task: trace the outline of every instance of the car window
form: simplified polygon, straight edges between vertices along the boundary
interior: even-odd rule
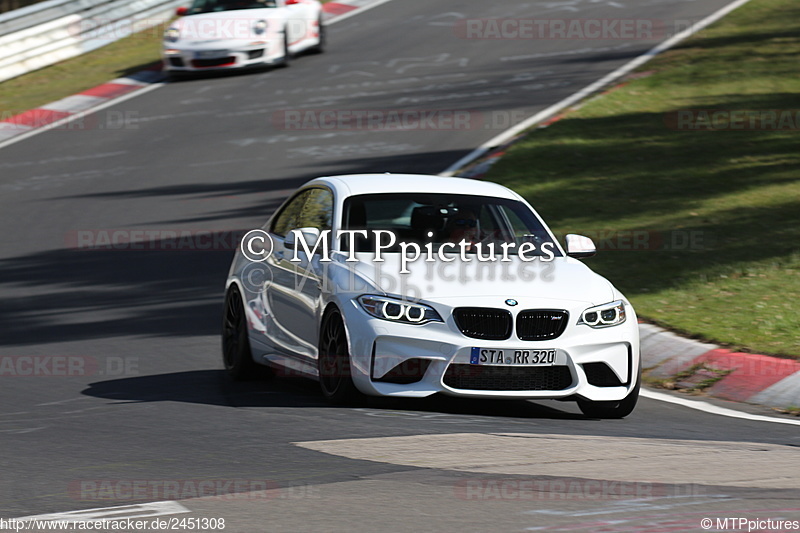
[[[300,228],[309,227],[317,228],[321,231],[330,230],[332,226],[333,204],[333,195],[328,189],[318,188],[312,188],[303,191],[296,196],[286,205],[276,217],[269,232],[284,238],[291,230]]]
[[[359,195],[346,199],[343,215],[343,230],[388,230],[394,232],[398,242],[434,243],[434,247],[443,243],[458,243],[463,239],[475,243],[479,242],[501,244],[505,242],[514,243],[518,246],[525,242],[532,242],[538,245],[552,241],[550,235],[533,213],[525,204],[516,200],[468,195],[384,193],[368,195]],[[356,240],[356,250],[366,252],[373,250],[371,237]],[[342,240],[342,249],[346,249],[346,241]],[[552,248],[558,256],[557,245]]]
[[[287,203],[275,219],[269,232],[284,238],[288,232],[303,226],[298,225],[305,202],[311,191],[307,190],[300,193]]]
[[[207,13],[225,11],[247,9],[274,8],[278,6],[276,0],[195,0],[189,9],[188,13],[192,14]]]
[[[528,223],[522,219],[519,212],[511,209],[506,205],[499,205],[493,207],[501,218],[506,220],[510,237],[506,240],[511,240],[519,244],[523,242],[532,242],[539,245],[543,242],[551,241],[543,227],[530,227]]]
[[[332,225],[333,203],[333,195],[329,190],[320,188],[314,188],[309,191],[297,221],[298,227],[311,227],[319,229],[321,231],[330,230]]]

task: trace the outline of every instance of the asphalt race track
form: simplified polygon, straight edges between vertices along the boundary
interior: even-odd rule
[[[493,18],[557,18],[697,21],[725,5],[727,0],[553,0],[488,2],[475,0],[395,0],[331,26],[328,52],[296,59],[290,67],[242,75],[214,76],[169,84],[85,118],[81,125],[48,131],[0,150],[0,324],[0,357],[9,362],[0,371],[0,518],[182,499],[163,516],[226,518],[226,531],[520,531],[524,530],[605,531],[701,531],[702,517],[799,518],[797,466],[800,437],[794,426],[731,419],[643,398],[633,415],[621,421],[586,420],[572,403],[484,402],[436,398],[419,401],[372,399],[359,408],[327,407],[315,383],[293,378],[234,385],[221,370],[219,335],[224,282],[237,233],[260,226],[293,188],[318,175],[369,172],[439,173],[472,149],[530,115],[566,97],[665,39],[463,39],[458,35],[458,20]],[[285,129],[288,111],[468,111],[467,129],[376,131],[354,128]],[[157,232],[150,250],[80,250],[83,239],[98,239],[112,230]],[[210,250],[173,250],[164,239],[177,230],[212,232]],[[185,500],[202,480],[227,481],[242,494]]]

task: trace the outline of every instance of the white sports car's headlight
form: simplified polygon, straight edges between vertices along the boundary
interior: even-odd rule
[[[619,300],[614,302],[590,308],[583,312],[577,325],[587,325],[593,328],[602,328],[614,326],[624,323],[626,320],[626,314],[623,300]]]
[[[371,315],[377,318],[390,321],[417,325],[432,322],[444,322],[439,314],[431,307],[423,304],[413,303],[399,299],[379,296],[367,295],[363,295],[358,298],[359,303],[364,310]]]
[[[266,20],[260,20],[256,21],[253,27],[253,32],[257,35],[261,35],[265,33],[268,27],[268,24]]]
[[[172,27],[166,30],[164,34],[164,40],[173,43],[178,41],[180,37],[180,31],[178,28]]]

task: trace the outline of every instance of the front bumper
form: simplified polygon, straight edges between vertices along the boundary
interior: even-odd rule
[[[577,324],[580,313],[590,305],[579,304],[571,306],[569,324],[558,338],[541,341],[521,341],[513,333],[508,340],[490,341],[469,338],[461,333],[452,317],[452,308],[436,305],[441,316],[448,317],[444,323],[430,323],[419,326],[389,322],[371,317],[351,300],[343,309],[350,344],[351,368],[355,384],[363,393],[382,396],[421,397],[442,393],[454,396],[479,398],[555,399],[579,396],[592,401],[617,401],[623,399],[634,387],[638,378],[640,354],[637,318],[631,306],[626,304],[627,318],[625,323],[610,328],[596,329]],[[555,350],[556,360],[553,366],[497,366],[475,365],[471,360],[474,348],[503,350],[507,354],[535,350]],[[520,301],[519,311],[527,309],[553,309],[554,302]],[[471,299],[470,306],[499,307],[486,303],[482,305]]]
[[[165,47],[162,51],[162,59],[165,70],[175,72],[195,72],[244,68],[273,64],[280,60],[281,46],[275,41],[264,41],[243,45],[239,43],[222,43],[216,44],[211,48],[207,47],[201,48],[177,46],[173,47]]]

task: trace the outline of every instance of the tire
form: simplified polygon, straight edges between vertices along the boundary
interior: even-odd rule
[[[279,60],[278,65],[285,68],[290,66],[292,58],[292,55],[289,50],[288,29],[284,27],[284,31],[283,33],[284,37],[283,39],[284,53],[283,57]]]
[[[629,415],[634,409],[637,403],[639,395],[641,383],[641,368],[639,368],[636,384],[630,393],[620,401],[613,402],[591,401],[579,398],[577,402],[580,409],[585,416],[593,418],[608,419],[620,419]]]
[[[319,43],[310,49],[310,52],[314,54],[320,54],[324,52],[326,47],[327,41],[327,30],[323,22],[321,14],[318,20],[319,36]]]
[[[255,363],[252,357],[252,353],[249,341],[247,322],[240,290],[234,285],[227,291],[223,314],[222,347],[223,364],[230,377],[236,381],[245,381],[270,377],[272,373],[268,367]]]
[[[353,382],[350,365],[350,356],[347,339],[347,335],[341,315],[337,309],[326,314],[321,326],[318,355],[318,365],[320,386],[323,394],[328,401],[335,404],[345,404],[352,403],[359,399],[360,395]]]
[[[168,83],[177,83],[191,79],[190,78],[190,74],[180,71],[167,71],[166,76]]]

